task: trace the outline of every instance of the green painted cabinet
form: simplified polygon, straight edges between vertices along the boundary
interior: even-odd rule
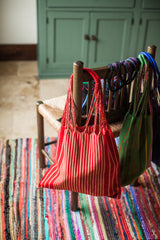
[[[39,79],[44,78],[68,78],[72,72],[72,65],[74,61],[79,60],[83,61],[85,67],[93,67],[104,66],[108,64],[131,56],[135,56],[142,50],[146,50],[146,47],[150,44],[155,44],[160,48],[159,40],[160,38],[160,13],[158,9],[150,9],[150,0],[124,0],[120,1],[116,0],[85,0],[80,1],[76,0],[37,0],[38,26],[38,63]],[[156,6],[157,0],[153,0]]]
[[[160,12],[151,13],[147,12],[142,12],[141,15],[141,23],[139,31],[138,42],[138,51],[141,51],[141,49],[146,49],[148,45],[152,43],[158,47],[156,55],[156,60],[159,67],[160,69]]]
[[[131,34],[132,25],[132,21],[133,15],[129,12],[115,12],[114,14],[110,12],[94,12],[90,14],[90,19],[91,23],[90,28],[90,35],[91,39],[89,42],[89,49],[88,53],[89,59],[88,63],[89,67],[95,67],[102,66],[127,57],[128,50],[130,46],[129,45]]]
[[[129,8],[134,7],[135,1],[135,0],[101,0],[66,0],[47,0],[47,7],[81,7],[85,8],[87,7],[91,8],[96,7],[104,7],[108,8],[112,7],[121,8]]]
[[[76,59],[80,59],[86,63],[88,59],[88,43],[89,41],[85,39],[85,35],[88,33],[89,25],[89,17],[88,13],[84,12],[80,12],[66,11],[62,12],[56,11],[48,11],[47,14],[47,22],[48,20],[47,27],[47,52],[46,50],[47,65],[48,69],[52,71],[55,76],[65,76],[71,74],[72,64]]]
[[[71,73],[72,68],[72,64],[75,60],[79,60],[83,61],[86,67],[92,67],[101,66],[106,64],[110,62],[111,63],[117,59],[122,59],[127,56],[125,49],[129,49],[129,40],[131,25],[132,18],[132,14],[128,13],[118,12],[113,16],[113,14],[109,12],[96,12],[92,13],[82,12],[74,12],[70,11],[64,12],[59,12],[49,11],[47,14],[47,60],[47,65],[48,69],[53,71],[58,75],[62,76],[62,74],[67,75]],[[114,52],[110,46],[113,46],[113,38],[114,40]]]

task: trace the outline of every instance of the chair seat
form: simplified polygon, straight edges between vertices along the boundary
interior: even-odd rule
[[[39,111],[40,113],[57,132],[59,131],[61,124],[60,120],[62,117],[63,112],[66,100],[67,95],[63,95],[65,96],[62,96],[50,99],[43,101],[43,104],[40,104],[39,107]],[[115,137],[118,137],[121,129],[122,128],[122,124],[121,122],[118,122],[110,124],[111,129]]]
[[[50,99],[44,100],[42,105],[41,103],[39,106],[39,111],[40,113],[54,129],[58,132],[60,128],[61,124],[59,120],[60,118],[61,120],[62,116],[66,100],[67,95],[64,95],[62,96]]]

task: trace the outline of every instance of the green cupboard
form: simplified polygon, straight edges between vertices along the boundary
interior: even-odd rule
[[[149,12],[143,12],[145,13],[141,13],[141,22],[139,34],[138,39],[138,51],[141,51],[141,49],[146,49],[148,45],[149,45],[152,43],[156,46],[157,46],[158,50],[157,48],[156,60],[159,67],[160,69],[160,12],[151,13]]]
[[[88,54],[87,55],[88,47],[88,41],[84,37],[87,32],[88,34],[89,24],[89,20],[88,13],[84,12],[83,13],[79,12],[74,12],[70,11],[64,12],[56,12],[52,11],[47,13],[48,22],[47,27],[47,54],[48,68],[53,70],[58,75],[59,72],[62,77],[62,74],[67,75],[71,74],[71,70],[72,64],[70,64],[76,60],[74,59],[80,59],[85,62],[87,62]]]
[[[88,58],[87,66],[91,67],[95,67],[102,66],[127,57],[127,51],[126,51],[129,47],[129,43],[131,35],[132,19],[133,18],[132,13],[128,12],[114,12],[114,14],[110,12],[95,12],[90,14],[91,18],[90,31],[90,35],[91,41],[89,41]]]
[[[85,0],[87,1],[70,0],[66,1],[62,0],[37,0],[38,26],[38,63],[39,79],[44,78],[68,78],[72,72],[72,65],[74,61],[79,60],[83,61],[85,67],[93,67],[104,66],[113,62],[121,60],[131,56],[136,56],[140,50],[146,50],[146,46],[150,44],[156,44],[160,49],[160,31],[158,32],[160,17],[160,6],[158,5],[154,11],[154,9],[150,10],[149,6],[150,2],[141,0],[125,0],[121,1],[115,0]]]

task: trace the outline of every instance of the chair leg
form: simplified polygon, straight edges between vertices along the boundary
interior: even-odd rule
[[[42,149],[44,149],[44,123],[43,118],[40,114],[38,109],[40,104],[44,104],[43,103],[42,101],[38,101],[36,104],[37,116],[37,123],[38,139],[38,148],[39,154],[40,168],[45,168],[45,158],[42,152]]]
[[[71,210],[74,211],[78,211],[79,210],[78,205],[78,193],[76,192],[71,192]]]

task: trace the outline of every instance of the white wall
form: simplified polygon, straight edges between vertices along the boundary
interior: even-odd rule
[[[0,0],[0,44],[36,44],[37,42],[37,21],[36,4],[36,0]]]

